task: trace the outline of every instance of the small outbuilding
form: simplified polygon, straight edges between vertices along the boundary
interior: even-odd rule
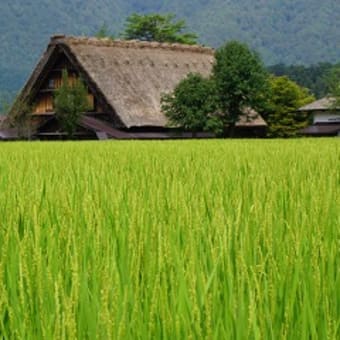
[[[299,111],[309,113],[312,121],[311,125],[301,131],[302,134],[308,136],[340,136],[340,108],[335,107],[335,99],[331,97],[325,97],[300,108]]]
[[[177,128],[169,128],[167,119],[161,110],[161,95],[173,90],[178,83],[190,73],[198,73],[206,77],[210,76],[214,59],[214,50],[206,47],[153,42],[131,41],[78,37],[54,36],[19,96],[18,102],[27,103],[31,110],[28,115],[30,120],[28,130],[31,138],[42,139],[64,139],[66,135],[55,116],[53,104],[53,92],[61,85],[62,71],[67,70],[69,81],[81,77],[88,89],[89,111],[84,113],[79,121],[75,137],[79,139],[151,139],[182,138],[191,137],[191,133],[185,133]],[[261,136],[265,133],[266,122],[257,114],[255,119],[241,119],[237,126],[241,135],[246,137]],[[9,114],[8,122],[14,121],[25,113],[13,109]],[[200,133],[197,137],[212,137],[212,134]]]

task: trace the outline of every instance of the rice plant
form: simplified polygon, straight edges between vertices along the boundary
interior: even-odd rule
[[[288,141],[226,140],[196,141],[24,143],[0,144],[0,338],[7,339],[340,339],[340,139],[301,139]]]

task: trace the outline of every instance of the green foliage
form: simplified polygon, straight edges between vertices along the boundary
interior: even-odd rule
[[[340,106],[340,65],[338,65],[330,70],[328,74],[326,79],[328,88],[328,94],[335,99],[335,101],[333,105],[334,108],[339,108]]]
[[[215,56],[216,60],[213,69],[213,75],[216,85],[218,100],[225,123],[234,126],[239,119],[244,113],[244,109],[248,107],[257,110],[263,102],[263,94],[267,87],[267,74],[258,55],[247,47],[247,45],[234,41],[227,43],[216,51]]]
[[[264,5],[258,1],[248,0],[233,1],[215,0],[204,1],[200,0],[183,1],[179,0],[168,1],[150,0],[117,0],[113,1],[103,0],[92,1],[42,0],[29,1],[17,0],[0,1],[0,12],[2,16],[0,31],[1,35],[0,74],[0,90],[18,91],[22,87],[47,44],[49,37],[57,32],[76,35],[94,35],[104,22],[108,23],[108,32],[120,32],[129,13],[174,13],[178,18],[185,19],[190,29],[199,35],[201,43],[215,47],[220,46],[224,41],[233,39],[246,42],[253,48],[260,52],[266,64],[271,65],[282,62],[288,64],[311,64],[323,61],[335,63],[340,61],[340,49],[334,47],[339,38],[338,20],[334,13],[338,13],[339,5],[337,0],[324,0],[321,7],[318,0],[279,1],[267,0]],[[297,83],[312,90],[318,97],[322,95],[307,84]],[[291,75],[287,74],[292,79],[296,81]]]
[[[195,44],[197,40],[197,36],[192,33],[187,33],[183,31],[187,28],[184,20],[175,21],[175,15],[171,14],[162,15],[160,14],[151,14],[141,15],[135,13],[127,18],[125,30],[122,35],[126,39],[134,39],[146,41],[153,41],[174,43]]]
[[[0,205],[0,336],[1,340],[64,339],[130,340],[134,339],[293,340],[340,340],[340,321],[339,184],[340,155],[339,140],[335,139],[263,140],[159,141],[122,141],[118,143],[79,142],[67,143],[1,143],[0,161],[1,171],[0,191],[3,199]]]
[[[265,109],[261,114],[266,120],[269,126],[268,132],[268,136],[273,137],[294,137],[299,135],[299,131],[307,125],[309,121],[308,113],[297,112],[297,109],[315,100],[315,98],[311,95],[307,89],[301,87],[287,77],[286,76],[276,77],[270,77],[270,87],[267,95],[268,99]]]
[[[174,92],[163,97],[162,102],[162,108],[172,124],[177,124],[188,130],[196,132],[202,130],[211,131],[218,135],[227,133],[231,136],[233,135],[235,126],[240,117],[246,114],[247,108],[251,108],[257,110],[263,107],[265,100],[265,94],[268,87],[267,78],[267,74],[258,55],[250,50],[246,45],[234,41],[228,43],[216,51],[212,77],[209,79],[204,79],[201,75],[191,74],[185,79],[175,88]]]
[[[55,113],[57,118],[68,135],[71,139],[76,131],[77,123],[82,113],[86,112],[89,108],[88,95],[87,89],[81,80],[77,79],[74,84],[70,84],[67,71],[64,69],[62,76],[62,83],[60,87],[55,92],[54,103],[54,107]]]
[[[14,99],[12,95],[6,94],[3,106],[4,110],[3,113],[8,115],[3,125],[7,128],[17,128],[18,136],[22,139],[30,139],[32,135],[32,119],[31,121],[32,108],[31,99],[27,98],[25,102],[18,97]],[[11,103],[8,101],[11,100]]]
[[[301,86],[310,90],[317,98],[321,98],[327,95],[329,91],[327,83],[327,77],[331,69],[336,66],[330,63],[320,63],[312,65],[307,66],[301,65],[289,65],[279,64],[268,67],[268,71],[276,76],[286,76]]]
[[[169,119],[171,124],[174,126],[180,126],[186,130],[190,131],[194,134],[199,131],[210,131],[219,134],[222,130],[222,123],[218,117],[214,114],[217,110],[216,94],[214,82],[210,79],[206,79],[198,74],[189,74],[185,79],[181,81],[175,89],[173,93],[169,94],[165,94],[162,98],[162,110]]]

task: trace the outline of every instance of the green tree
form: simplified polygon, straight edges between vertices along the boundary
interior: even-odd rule
[[[20,97],[16,97],[16,98],[12,100],[13,104],[6,103],[4,113],[8,115],[2,125],[7,128],[17,128],[18,137],[24,139],[30,139],[32,134],[32,122],[31,118],[32,112],[32,102],[30,98],[26,98],[24,102]]]
[[[269,72],[276,76],[286,76],[295,82],[299,85],[310,90],[317,98],[322,98],[328,94],[327,81],[325,77],[334,66],[333,64],[325,62],[307,66],[301,65],[289,65],[279,64],[271,66],[268,69]]]
[[[80,79],[78,79],[73,83],[69,82],[68,74],[65,69],[62,74],[62,83],[60,87],[55,91],[54,100],[54,107],[55,113],[57,118],[68,135],[71,139],[73,137],[76,130],[77,123],[82,113],[86,112],[89,109],[88,94],[86,87]]]
[[[133,14],[126,19],[125,30],[122,35],[127,40],[133,39],[145,41],[153,41],[174,43],[193,44],[197,43],[197,36],[194,34],[185,32],[186,26],[184,20],[175,21],[175,14],[169,14],[164,15],[158,14],[149,14],[143,15],[137,14]]]
[[[230,135],[233,134],[234,128],[241,115],[245,115],[244,110],[248,107],[257,110],[263,105],[264,98],[263,94],[265,93],[267,86],[267,73],[258,54],[250,50],[247,45],[241,43],[236,41],[232,41],[227,43],[216,51],[215,56],[216,60],[213,69],[213,75],[216,85],[217,95],[219,104],[225,125],[229,127]]]
[[[217,107],[214,82],[210,79],[206,79],[201,76],[202,75],[190,73],[185,79],[180,82],[171,94],[166,94],[162,96],[162,110],[169,119],[170,123],[174,126],[180,126],[186,130],[192,132],[194,137],[198,131],[210,131],[219,134],[221,131],[223,126],[219,116],[214,114],[217,110]]]
[[[309,114],[297,111],[298,108],[307,104],[315,100],[314,96],[310,95],[309,91],[305,88],[301,87],[293,81],[285,76],[278,77],[272,76],[269,81],[270,85],[267,98],[267,102],[264,111],[260,113],[266,120],[268,124],[268,136],[273,137],[280,137],[284,138],[297,136],[302,128],[308,125],[309,119],[308,115]]]
[[[326,78],[328,93],[331,97],[335,99],[333,103],[332,104],[333,108],[339,108],[340,106],[340,65],[331,69],[328,74]]]

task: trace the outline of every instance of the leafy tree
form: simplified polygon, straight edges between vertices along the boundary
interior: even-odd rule
[[[266,104],[266,108],[261,113],[266,120],[269,126],[268,136],[273,137],[294,137],[298,135],[300,130],[308,124],[309,118],[307,113],[299,112],[297,110],[298,108],[307,104],[315,100],[314,96],[310,95],[309,91],[305,88],[301,87],[286,76],[276,77],[272,76],[269,81],[270,86],[268,93],[268,100]]]
[[[340,65],[331,69],[328,74],[326,78],[328,91],[328,94],[335,99],[333,106],[335,108],[339,108],[340,106]]]
[[[187,28],[184,20],[175,21],[175,14],[169,14],[164,15],[158,14],[149,14],[143,15],[137,14],[133,14],[127,18],[125,30],[123,33],[123,38],[128,39],[134,39],[146,41],[153,41],[174,43],[195,44],[197,40],[197,36],[192,33],[187,33],[183,31]]]
[[[303,87],[307,88],[318,98],[322,98],[328,94],[327,81],[327,75],[334,66],[333,64],[325,62],[307,66],[301,65],[289,65],[279,64],[268,67],[268,71],[276,76],[287,76],[299,85]]]
[[[169,119],[171,124],[175,126],[180,126],[189,131],[195,136],[198,131],[211,131],[218,134],[222,131],[222,123],[218,116],[214,114],[217,109],[215,90],[214,84],[212,80],[203,78],[201,75],[191,73],[183,80],[178,84],[173,93],[169,94],[163,95],[162,100],[162,110]]]
[[[175,0],[171,1],[141,0],[98,0],[94,1],[38,0],[31,1],[15,0],[0,1],[1,24],[0,89],[16,93],[23,85],[36,62],[36,58],[45,46],[47,35],[56,31],[71,32],[88,36],[96,33],[101,23],[106,22],[112,32],[118,32],[124,22],[124,18],[131,13],[163,13],[174,12],[177,16],[185,17],[190,26],[195,29],[203,43],[212,46],[220,46],[227,36],[237,37],[241,40],[249,43],[252,47],[261,52],[268,65],[280,62],[309,65],[321,61],[340,62],[339,33],[339,2],[335,0],[324,0],[320,6],[320,0],[278,1],[271,0],[265,2],[266,6],[260,6],[264,2],[245,0],[236,1],[216,0],[207,2],[202,0],[191,1]],[[324,96],[312,88],[313,82],[301,83],[289,74],[284,73],[302,86],[307,87],[317,96]]]
[[[213,69],[213,75],[216,85],[218,100],[221,111],[225,124],[229,126],[229,131],[232,136],[234,128],[241,115],[244,115],[245,108],[250,107],[258,111],[264,100],[263,93],[265,93],[267,86],[267,74],[260,58],[257,54],[249,49],[246,45],[236,41],[232,41],[219,48],[214,55],[216,60]]]
[[[6,120],[4,121],[3,126],[10,128],[16,128],[19,138],[30,139],[32,134],[32,122],[31,118],[32,110],[31,98],[27,98],[24,102],[20,97],[17,97],[12,100],[12,104],[9,104],[9,102],[5,105],[5,109],[7,114]]]
[[[73,137],[75,132],[77,123],[82,113],[87,111],[89,109],[88,94],[87,90],[85,86],[82,81],[78,79],[73,83],[69,82],[68,74],[65,69],[62,74],[62,83],[60,87],[55,91],[54,102],[54,108],[56,116],[59,121],[69,137]]]
[[[32,133],[32,119],[31,121],[32,106],[28,104],[29,102],[30,101],[24,102],[20,101],[16,103],[16,110],[21,113],[15,116],[13,125],[17,128],[19,138],[27,139],[31,139]]]

